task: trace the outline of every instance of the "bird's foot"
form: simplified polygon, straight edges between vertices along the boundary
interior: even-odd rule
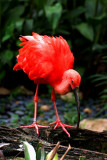
[[[49,124],[51,125],[56,124],[54,128],[55,129],[59,126],[63,127],[62,128],[68,136],[69,138],[70,136],[70,135],[68,131],[67,131],[65,127],[73,128],[77,128],[76,127],[68,125],[67,125],[63,123],[59,120],[57,121]]]
[[[38,125],[36,121],[34,121],[31,125],[25,126],[21,126],[21,128],[26,128],[35,127],[37,135],[39,135],[39,129],[37,128],[48,128],[50,126],[46,126]]]

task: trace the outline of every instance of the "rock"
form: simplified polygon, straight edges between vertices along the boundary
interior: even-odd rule
[[[66,95],[62,95],[60,96],[62,100],[66,101],[71,102],[75,101],[74,93],[72,92],[67,93]],[[81,91],[79,94],[80,99],[82,99],[83,96]]]
[[[89,108],[85,108],[83,111],[86,113],[91,114],[92,112],[93,111]]]
[[[21,104],[18,108],[17,106],[17,110],[25,111],[27,109],[23,106]]]
[[[50,111],[50,109],[48,105],[42,105],[40,108],[41,110],[45,112]]]
[[[16,104],[19,104],[21,102],[18,100],[17,99]]]
[[[12,116],[13,114],[14,113],[9,111],[5,113],[8,114],[6,115]]]
[[[68,102],[74,102],[75,100],[74,96],[72,92],[70,92],[64,95],[60,95],[61,99]]]
[[[81,121],[80,124],[80,128],[82,128],[94,131],[103,132],[101,131],[107,130],[107,119],[85,119]]]
[[[0,87],[0,95],[9,95],[10,94],[10,90],[6,89],[7,88]]]
[[[17,114],[21,116],[25,114],[24,113],[23,111],[16,111],[15,114]]]

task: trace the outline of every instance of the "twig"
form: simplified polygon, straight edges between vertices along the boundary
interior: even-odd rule
[[[71,148],[70,143],[66,151],[62,157],[61,156],[60,160],[64,160],[64,159],[66,155],[69,151]]]
[[[60,143],[61,142],[58,142],[55,147],[54,147],[50,156],[48,159],[48,160],[52,160],[53,159],[55,155],[58,150]]]

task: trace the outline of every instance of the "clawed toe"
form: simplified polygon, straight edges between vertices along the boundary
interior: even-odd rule
[[[68,136],[69,138],[70,136],[70,135],[68,131],[67,131],[65,127],[74,128],[76,127],[68,125],[67,125],[61,122],[61,121],[57,121],[49,124],[51,125],[56,124],[54,128],[55,129],[59,126],[63,127],[62,128]]]
[[[39,129],[37,128],[48,128],[50,126],[46,126],[38,125],[37,122],[34,122],[30,125],[26,126],[22,126],[19,128],[28,128],[35,127],[37,135],[39,135]]]

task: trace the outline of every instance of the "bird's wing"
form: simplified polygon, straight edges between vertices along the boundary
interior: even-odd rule
[[[53,68],[52,67],[52,56],[50,56],[48,55],[53,53],[51,49],[51,53],[50,53],[50,49],[49,45],[45,43],[41,36],[37,35],[39,34],[34,34],[35,36],[22,36],[21,35],[20,40],[23,41],[20,45],[24,45],[23,46],[20,50],[19,48],[19,55],[17,56],[18,62],[14,67],[13,69],[16,70],[23,69],[24,72],[27,73],[30,79],[33,80],[40,78],[44,78],[51,72]]]
[[[73,67],[74,58],[72,52],[71,52],[67,43],[62,37],[51,37],[44,35],[46,36],[41,36],[36,33],[33,33],[33,36],[24,36],[20,37],[20,40],[24,41],[19,45],[25,45],[20,49],[19,50],[19,55],[17,56],[18,60],[18,63],[14,69],[16,70],[20,69],[20,68],[24,70],[24,72],[28,74],[29,78],[33,80],[42,78],[51,77],[50,81],[55,81],[60,78],[64,71]]]

